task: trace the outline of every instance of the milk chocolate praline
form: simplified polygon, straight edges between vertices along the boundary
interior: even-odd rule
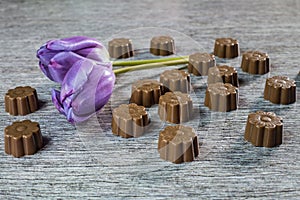
[[[132,42],[130,39],[126,38],[117,38],[110,41],[109,40],[108,47],[109,53],[111,58],[128,58],[133,56],[134,55],[134,51],[133,47]]]
[[[179,91],[185,93],[191,92],[190,91],[191,88],[190,83],[190,74],[182,70],[172,69],[174,70],[167,70],[163,72],[160,76],[160,82],[164,84],[163,85],[171,91]]]
[[[189,56],[188,72],[191,73],[192,73],[197,76],[206,76],[208,73],[209,68],[213,67],[216,65],[215,56],[211,54],[205,53],[196,53]]]
[[[6,127],[4,131],[5,143],[5,152],[14,156],[15,157],[21,157],[25,155],[31,155],[35,153],[40,149],[42,148],[43,142],[42,135],[40,131],[40,127],[38,123],[37,122],[33,122],[29,120],[25,120],[23,121],[19,121],[13,122],[13,124]]]
[[[174,126],[167,126],[164,130],[160,132],[159,136],[158,145],[158,150],[162,159],[172,162],[177,164],[185,162],[190,162],[192,161],[198,156],[199,152],[199,148],[198,139],[195,130],[191,127],[181,125],[178,125]]]
[[[214,55],[220,58],[234,58],[239,56],[240,52],[239,48],[239,44],[237,40],[232,38],[217,38],[215,41],[214,51]]]
[[[150,46],[150,53],[151,53],[158,56],[167,56],[175,53],[175,47],[174,40],[172,37],[168,36],[156,36],[151,39]]]
[[[29,86],[25,86],[25,87],[20,86],[13,89],[9,89],[6,94],[5,97],[5,111],[11,114],[12,115],[26,115],[35,111],[38,110],[38,100],[37,93],[35,89]]]

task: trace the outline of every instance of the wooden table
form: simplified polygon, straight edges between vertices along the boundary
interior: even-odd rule
[[[290,105],[275,105],[263,99],[262,94],[266,78],[275,75],[285,75],[296,80],[299,87],[300,39],[300,2],[296,0],[277,1],[190,1],[186,2],[176,1],[139,1],[135,2],[125,1],[102,2],[98,1],[13,1],[0,1],[0,71],[0,96],[4,97],[5,91],[18,85],[29,85],[37,89],[41,108],[36,112],[26,116],[11,116],[4,111],[4,101],[0,101],[0,126],[1,130],[16,120],[29,119],[39,122],[46,145],[35,155],[22,157],[18,159],[4,153],[3,131],[0,140],[0,199],[26,198],[57,199],[91,199],[95,198],[112,199],[132,198],[145,199],[165,199],[233,198],[296,199],[300,197],[300,141],[299,88],[297,89],[298,102]],[[206,77],[191,77],[194,90],[195,107],[194,118],[189,124],[195,128],[200,139],[200,157],[194,162],[177,165],[161,160],[157,151],[157,139],[159,131],[165,125],[155,118],[155,107],[150,112],[155,125],[146,136],[135,139],[124,139],[112,136],[110,130],[111,110],[119,104],[128,101],[130,93],[130,84],[135,80],[141,78],[157,78],[164,69],[132,72],[118,76],[111,100],[99,115],[99,121],[95,118],[81,126],[73,126],[55,109],[51,101],[50,88],[59,88],[59,85],[48,80],[39,69],[35,51],[47,40],[78,35],[84,35],[96,38],[106,44],[113,34],[129,36],[138,37],[147,29],[131,30],[143,27],[160,27],[146,32],[143,39],[150,40],[151,34],[159,34],[165,31],[176,35],[175,41],[179,46],[178,55],[186,55],[198,48],[206,52],[212,52],[215,37],[231,37],[239,39],[242,52],[249,50],[259,50],[267,52],[270,56],[272,65],[270,74],[260,76],[253,76],[241,71],[240,66],[241,57],[224,62],[237,68],[240,81],[240,93],[239,110],[227,113],[210,112],[203,104],[206,85]],[[243,137],[247,115],[256,110],[273,111],[284,119],[284,130],[283,145],[275,148],[257,148],[244,141]],[[146,47],[144,43],[136,42],[137,48]],[[183,37],[182,42],[176,37]]]

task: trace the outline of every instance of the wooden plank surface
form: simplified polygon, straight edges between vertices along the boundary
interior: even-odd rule
[[[297,100],[299,101],[299,90],[300,36],[300,0],[278,1],[233,1],[136,1],[46,1],[48,2],[16,0],[12,1],[0,1],[0,96],[4,97],[5,92],[10,88],[21,85],[30,85],[36,88],[39,96],[41,108],[35,113],[25,116],[9,116],[4,109],[4,102],[0,100],[0,130],[16,120],[29,119],[39,122],[46,144],[37,154],[17,159],[4,153],[3,131],[0,140],[0,199],[46,198],[53,199],[91,199],[95,198],[112,199],[130,198],[147,199],[166,199],[232,198],[297,199],[300,195],[300,142],[299,131],[300,127],[299,102],[289,105],[274,105],[264,100],[262,96],[265,78],[275,75],[285,75],[297,80]],[[130,84],[135,80],[142,78],[157,78],[164,69],[134,72],[118,76],[114,92],[110,102],[98,116],[79,126],[74,126],[66,122],[64,116],[58,114],[51,101],[50,88],[59,88],[59,85],[48,80],[39,69],[35,51],[47,40],[78,35],[84,35],[96,38],[105,43],[115,34],[119,36],[123,34],[135,38],[137,48],[146,48],[150,36],[164,32],[174,33],[179,55],[186,55],[196,50],[212,52],[214,41],[217,37],[233,37],[239,39],[242,52],[249,50],[261,50],[269,53],[272,65],[270,74],[262,76],[252,76],[241,71],[240,66],[241,58],[218,62],[228,64],[237,68],[240,80],[240,93],[239,110],[227,113],[210,112],[203,104],[206,78],[192,76],[194,108],[194,118],[189,124],[197,130],[201,145],[199,158],[191,163],[177,165],[160,160],[157,150],[157,134],[165,125],[155,118],[157,108],[153,107],[150,111],[154,124],[150,132],[144,137],[127,140],[112,136],[110,131],[111,109],[129,100]],[[284,139],[282,146],[271,149],[257,148],[244,141],[243,136],[248,113],[261,109],[274,112],[284,118]],[[131,30],[143,27],[160,27],[155,29],[145,29]]]

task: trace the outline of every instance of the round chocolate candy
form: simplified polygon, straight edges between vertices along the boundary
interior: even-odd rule
[[[130,103],[136,103],[137,105],[141,105],[146,107],[150,107],[155,104],[158,104],[160,96],[164,94],[166,90],[162,83],[158,82],[159,81],[148,79],[144,79],[146,80],[139,80],[132,85],[132,94],[130,99]]]
[[[240,52],[239,48],[239,44],[237,40],[232,38],[217,38],[215,41],[214,51],[214,55],[220,58],[234,58],[239,56]]]
[[[5,143],[5,152],[14,156],[15,157],[21,157],[25,155],[31,155],[35,153],[40,149],[41,149],[43,144],[42,133],[41,135],[39,124],[36,122],[32,122],[29,120],[25,120],[23,121],[19,121],[13,122],[13,124],[6,127],[4,131]]]
[[[150,46],[150,53],[151,53],[158,56],[167,56],[175,53],[175,47],[174,40],[172,37],[168,36],[156,36],[151,39]]]
[[[212,83],[214,84],[209,84],[206,90],[205,100],[204,105],[206,106],[213,111],[226,112],[237,109],[238,99],[238,88],[228,83]]]
[[[199,148],[198,139],[195,130],[191,127],[180,125],[174,126],[167,126],[164,130],[160,132],[159,136],[158,145],[158,150],[162,159],[178,164],[180,163],[193,161],[199,154]]]
[[[191,99],[189,95],[187,94],[176,91],[177,92],[168,92],[160,97],[159,102],[158,113],[162,121],[167,121],[171,123],[176,123],[176,124],[189,121],[192,117],[193,108],[193,104]]]
[[[9,89],[6,94],[5,97],[5,111],[11,114],[12,115],[26,115],[35,111],[38,110],[38,100],[37,93],[35,89],[29,86],[25,86],[25,87],[20,86],[13,89]]]
[[[265,74],[269,72],[269,56],[265,53],[264,53],[257,51],[247,51],[249,52],[245,52],[242,57],[242,61],[241,66],[242,70],[251,74]]]
[[[126,38],[117,38],[110,41],[109,40],[108,47],[109,53],[111,58],[117,58],[115,59],[124,58],[128,58],[133,56],[134,54],[134,52],[132,42],[130,39]]]
[[[271,112],[257,111],[257,112],[249,114],[248,117],[244,136],[245,140],[249,141],[250,142],[255,146],[262,147],[274,147],[279,145],[282,144],[282,137],[283,127],[282,118],[276,115],[275,113]]]
[[[208,76],[207,82],[208,84],[220,82],[225,83],[229,83],[237,87],[239,86],[238,79],[237,71],[235,68],[225,65],[221,65],[223,66],[218,66],[210,68],[209,67]]]
[[[196,53],[189,56],[188,72],[191,73],[192,73],[197,76],[206,76],[208,73],[208,69],[215,66],[216,65],[215,56],[211,54],[205,53]]]
[[[163,85],[171,91],[179,91],[185,93],[191,92],[190,91],[191,88],[190,83],[190,74],[182,70],[172,69],[174,70],[167,70],[163,72],[160,76],[160,82],[164,84]]]
[[[126,138],[134,137],[138,137],[144,134],[145,131],[147,126],[150,122],[150,119],[146,110],[145,107],[132,103],[133,104],[122,104],[118,107],[113,110],[112,117],[112,134],[120,136]]]
[[[295,102],[296,100],[296,85],[294,80],[290,80],[288,77],[284,76],[274,76],[265,80],[267,81],[266,82],[264,92],[264,99],[268,100],[273,103],[278,104],[291,104]]]

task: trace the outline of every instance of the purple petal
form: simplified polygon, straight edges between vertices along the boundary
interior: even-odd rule
[[[48,71],[52,78],[51,80],[55,81],[61,84],[66,74],[73,65],[75,63],[80,60],[82,60],[86,59],[72,52],[61,52],[57,54],[50,60],[48,67]]]
[[[51,92],[52,94],[52,101],[57,110],[62,114],[65,114],[64,110],[60,101],[60,92],[54,89],[53,88]]]
[[[73,122],[81,122],[87,119],[93,115],[97,111],[103,107],[108,101],[112,93],[114,85],[115,80],[115,76],[113,72],[111,67],[111,63],[98,64],[85,60],[80,60],[70,69],[65,78],[62,84],[62,88],[60,98],[62,102],[64,109],[64,113],[66,114],[68,121]]]
[[[47,44],[47,48],[51,50],[59,50],[70,51],[74,51],[85,48],[94,47],[103,47],[103,45],[101,43],[94,39],[83,36],[77,36],[73,37],[55,40],[50,40]]]
[[[40,62],[41,62],[45,65],[48,65],[51,59],[52,58],[58,53],[61,51],[55,51],[47,49],[45,46],[42,46],[37,52],[37,57],[39,58]]]
[[[84,57],[89,58],[89,59],[94,60],[98,62],[109,62],[109,55],[106,49],[107,48],[99,48],[91,47],[89,48],[81,49],[74,52]]]

